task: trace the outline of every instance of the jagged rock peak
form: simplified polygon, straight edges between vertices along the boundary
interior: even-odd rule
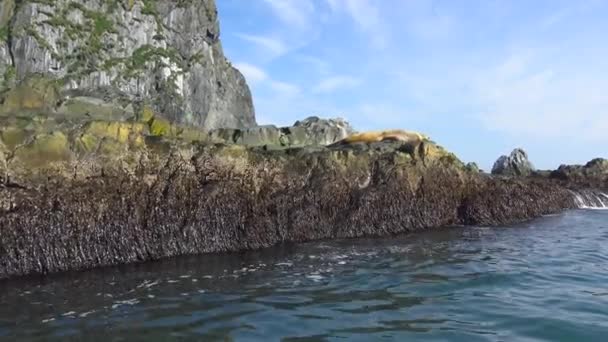
[[[494,164],[492,170],[492,174],[500,175],[521,176],[526,176],[531,174],[535,170],[533,165],[528,159],[528,155],[524,150],[520,148],[515,148],[509,156],[504,155],[498,158]]]
[[[0,93],[6,93],[33,76],[51,81],[59,102],[76,102],[72,107],[81,107],[97,99],[121,108],[126,114],[134,112],[125,103],[148,103],[154,110],[173,122],[189,124],[207,128],[229,127],[240,128],[255,126],[254,111],[250,91],[242,74],[230,64],[224,56],[219,37],[220,31],[215,0],[56,0],[52,1],[2,0],[0,10]],[[32,100],[22,99],[30,95],[12,94],[20,101],[9,101],[11,106],[4,106],[3,112],[19,111],[23,109],[56,109],[57,103],[39,103],[40,96]]]

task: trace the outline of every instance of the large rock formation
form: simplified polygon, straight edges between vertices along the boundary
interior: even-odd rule
[[[278,148],[319,145],[324,146],[338,141],[345,138],[355,131],[348,122],[341,118],[331,119],[322,119],[314,115],[303,120],[296,121],[293,126],[283,127],[277,127],[273,125],[260,126],[246,129],[217,129],[209,132],[209,139],[214,142],[233,144],[239,144],[249,146],[265,146],[268,148]]]
[[[347,145],[329,148],[322,146],[271,150],[263,147],[219,144],[196,140],[196,132],[159,136],[151,135],[147,125],[139,122],[114,122],[92,121],[80,126],[64,121],[49,123],[11,118],[14,128],[2,131],[0,186],[0,277],[78,269],[156,259],[178,255],[260,248],[287,241],[297,242],[319,239],[385,235],[459,224],[495,225],[528,219],[576,206],[570,190],[543,179],[489,177],[467,167],[455,156],[431,141],[413,143],[391,142]]]
[[[528,154],[522,149],[518,148],[513,150],[509,156],[504,155],[498,158],[493,167],[491,173],[497,175],[522,176],[527,176],[531,174],[534,170],[532,163],[528,159]]]
[[[600,158],[596,158],[583,165],[562,165],[555,171],[551,172],[550,176],[554,178],[562,181],[569,185],[573,185],[577,187],[582,187],[608,190],[608,160]]]
[[[137,114],[137,104],[144,103],[173,122],[189,124],[211,129],[221,127],[243,128],[256,125],[250,92],[242,75],[224,57],[219,38],[219,27],[216,7],[213,0],[166,0],[91,0],[83,1],[63,0],[45,1],[23,0],[1,0],[0,8],[0,93],[4,93],[1,111],[6,114],[33,111],[55,112],[70,116],[94,115],[101,119],[123,120]]]
[[[326,146],[353,132],[346,121],[309,118],[290,127],[256,126],[248,88],[242,76],[222,56],[215,4],[210,0],[78,0],[1,0],[0,11],[0,90],[2,101],[0,112],[0,277],[80,269],[190,254],[260,248],[287,241],[386,235],[436,227],[465,224],[497,225],[531,218],[575,207],[576,179],[604,179],[605,161],[594,161],[583,168],[561,168],[551,177],[490,177],[428,139]],[[531,169],[524,151],[516,152],[499,163],[500,174],[527,175]]]

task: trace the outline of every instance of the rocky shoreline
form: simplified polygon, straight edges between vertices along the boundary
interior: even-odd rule
[[[220,41],[217,9],[214,0],[170,1],[59,0],[53,1],[0,1],[0,278],[84,269],[200,253],[229,252],[268,247],[279,243],[396,234],[457,225],[499,225],[525,220],[604,200],[593,191],[608,189],[608,160],[596,159],[583,166],[563,166],[554,171],[535,171],[522,149],[500,158],[491,174],[481,173],[475,164],[465,164],[434,141],[353,143],[333,145],[354,132],[345,120],[310,117],[289,127],[257,126],[250,90],[242,74],[225,58]]]
[[[56,159],[50,160],[48,150],[42,163],[36,148],[36,138],[8,153],[10,157],[0,189],[0,278],[80,269],[147,261],[182,255],[218,252],[231,252],[268,247],[283,242],[298,242],[322,239],[382,236],[456,225],[500,225],[529,219],[578,207],[572,191],[592,182],[606,186],[606,178],[600,180],[592,170],[598,167],[598,160],[586,166],[561,168],[548,176],[536,173],[527,177],[488,175],[466,166],[455,156],[431,141],[415,146],[398,142],[363,143],[331,148],[320,146],[278,148],[192,141],[155,136],[136,130],[129,131],[127,142],[120,143],[120,133],[113,137],[107,134],[100,140],[126,146],[119,154],[113,149],[80,150],[77,135],[55,131],[52,136],[66,135],[67,142],[55,150]],[[576,182],[560,176],[567,170],[578,170]],[[18,151],[32,149],[25,154]]]

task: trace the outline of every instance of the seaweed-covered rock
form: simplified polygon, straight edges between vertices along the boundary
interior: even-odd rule
[[[498,159],[493,166],[492,170],[492,174],[500,175],[519,176],[527,176],[531,174],[534,170],[532,163],[528,159],[528,154],[522,149],[518,148],[513,150],[509,156],[504,155],[498,158]]]
[[[170,1],[146,0],[83,0],[29,1],[3,0],[0,4],[0,93],[6,93],[0,112],[12,114],[25,111],[55,110],[62,114],[76,116],[90,114],[98,119],[115,120],[130,118],[135,110],[131,104],[145,102],[171,122],[209,128],[225,127],[240,128],[255,126],[254,111],[250,92],[243,76],[224,57],[219,37],[219,26],[216,6],[214,0]]]
[[[28,130],[27,134],[0,141],[0,152],[8,156],[0,187],[0,278],[28,274],[80,269],[156,259],[180,255],[261,248],[287,241],[299,242],[320,239],[386,235],[460,224],[503,224],[554,212],[574,206],[572,194],[564,188],[547,180],[527,178],[494,178],[471,172],[457,157],[429,140],[415,145],[397,141],[327,147],[315,146],[274,150],[266,148],[192,141],[170,136],[152,136],[147,123],[92,121],[84,125],[67,125],[54,118],[34,124],[13,119],[14,130]],[[13,141],[8,148],[5,140]]]
[[[596,158],[583,165],[560,165],[559,168],[551,173],[550,177],[557,179],[571,185],[575,185],[579,187],[594,188],[598,188],[608,190],[608,159]]]

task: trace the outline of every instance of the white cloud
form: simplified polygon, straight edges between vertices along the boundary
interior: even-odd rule
[[[349,76],[334,76],[323,79],[313,88],[313,93],[329,93],[334,92],[341,89],[353,88],[358,86],[362,83],[359,79]]]
[[[284,96],[292,97],[300,93],[301,91],[299,87],[295,85],[290,83],[273,80],[269,83],[272,89]]]
[[[240,62],[242,63],[236,63],[234,66],[241,71],[250,85],[258,87],[269,87],[273,91],[280,94],[281,96],[290,97],[297,95],[301,92],[300,88],[296,85],[286,82],[275,80],[270,77],[267,72],[260,68],[251,64]]]
[[[599,78],[593,73],[589,74],[582,70],[572,73],[553,65],[550,60],[528,54],[524,56],[514,54],[498,65],[481,73],[473,82],[474,96],[481,108],[480,119],[488,128],[510,134],[532,138],[565,138],[580,141],[601,141],[608,142],[608,136],[605,129],[608,125],[608,98],[600,95],[600,89],[608,89],[608,80]]]
[[[247,34],[237,34],[238,37],[244,40],[254,44],[263,49],[265,53],[273,55],[273,57],[278,57],[284,55],[288,51],[288,47],[279,39],[264,36]]]
[[[314,15],[315,9],[314,5],[311,0],[264,0],[272,9],[277,17],[286,24],[300,28],[307,28],[310,24],[311,16]]]
[[[303,63],[313,67],[318,73],[322,75],[326,75],[330,73],[331,67],[330,63],[320,58],[312,56],[304,55],[297,55],[293,57],[299,61]]]
[[[252,84],[260,83],[268,79],[268,76],[265,71],[260,68],[248,63],[240,62],[233,65],[245,76],[246,80]]]

